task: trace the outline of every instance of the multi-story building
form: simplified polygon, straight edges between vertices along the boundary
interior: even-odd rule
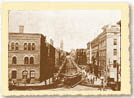
[[[91,52],[92,50],[91,56],[92,54],[91,58],[91,62],[92,64],[91,69],[92,71],[91,72],[95,74],[97,76],[100,74],[99,67],[98,65],[100,64],[98,64],[99,62],[98,58],[99,60],[98,54],[99,56],[98,52],[99,54],[99,45],[98,41],[99,43],[99,39],[97,36],[91,43]]]
[[[48,70],[47,68],[48,77],[47,78],[51,77],[49,75],[49,74],[54,73],[55,69],[55,47],[51,44],[48,43],[46,44],[47,48],[48,55],[47,58],[47,66]]]
[[[86,50],[87,49],[76,49],[76,63],[81,66],[82,65],[84,67],[83,65],[87,65]]]
[[[92,55],[91,42],[88,42],[87,44],[87,48],[86,53],[87,63],[88,67],[86,68],[87,70],[86,71],[90,72],[88,73],[93,73],[93,67],[94,67],[92,63]]]
[[[67,54],[68,53],[64,51],[59,48],[55,49],[55,68],[57,73],[58,71],[65,59]]]
[[[48,79],[53,76],[53,68],[54,68],[52,64],[49,64],[48,59],[48,50],[46,44],[46,37],[41,34],[35,33],[23,33],[23,29],[22,25],[20,28],[20,32],[16,33],[12,32],[9,32],[8,51],[8,73],[9,81],[15,80],[14,81],[18,82],[16,83],[35,83],[47,80]]]
[[[60,61],[60,49],[55,49],[55,68],[57,73],[59,68],[61,66]]]
[[[100,76],[106,76],[106,75],[112,78],[114,78],[115,81],[117,81],[117,72],[118,68],[116,68],[120,66],[120,50],[121,52],[120,47],[120,25],[116,24],[114,25],[107,25],[102,28],[103,30],[103,32],[98,35],[91,43],[92,53],[92,63],[97,66],[97,71]]]
[[[91,56],[92,58],[91,50],[92,52],[91,47],[91,43],[89,41],[87,44],[87,49],[86,53],[87,59],[87,64],[90,65],[91,63]]]

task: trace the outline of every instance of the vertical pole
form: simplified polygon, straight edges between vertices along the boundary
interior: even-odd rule
[[[46,86],[46,80],[44,81],[45,83]]]
[[[118,71],[119,67],[117,63],[116,62],[117,70],[117,84],[118,82]]]
[[[51,83],[51,78],[49,78],[49,86]]]

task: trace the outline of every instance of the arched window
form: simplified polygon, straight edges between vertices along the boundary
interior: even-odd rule
[[[19,49],[18,44],[17,42],[15,45],[15,50],[18,50]]]
[[[14,50],[14,43],[11,43],[11,50]]]
[[[8,50],[10,50],[10,46],[8,42]]]
[[[31,43],[28,43],[28,50],[31,50]]]
[[[35,50],[35,43],[32,43],[32,50]]]
[[[17,74],[16,70],[13,70],[11,76],[12,79],[16,79]]]
[[[34,58],[32,57],[30,57],[30,64],[34,64]]]
[[[30,78],[35,78],[35,72],[36,71],[32,70],[30,72]]]
[[[24,43],[24,50],[27,50],[27,43]]]
[[[12,59],[12,64],[17,64],[17,59],[18,58],[14,57]]]
[[[24,64],[28,64],[29,60],[28,57],[25,57],[24,60]]]
[[[23,79],[27,79],[28,73],[28,71],[24,70],[22,73],[22,77]]]

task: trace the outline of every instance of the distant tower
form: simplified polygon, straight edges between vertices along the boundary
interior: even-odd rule
[[[63,43],[64,45],[63,40],[61,40],[60,45],[60,49],[63,50]]]
[[[50,43],[53,47],[54,42],[51,38],[50,41]]]

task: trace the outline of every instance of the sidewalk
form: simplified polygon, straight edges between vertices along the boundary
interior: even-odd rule
[[[13,85],[9,85],[9,89],[12,90],[41,90],[45,89],[43,90],[48,89],[55,89],[56,87],[56,85],[54,84],[45,85],[42,81],[42,83],[30,84],[24,84],[22,83],[18,85],[19,84]]]
[[[15,85],[17,86],[45,86],[45,83],[43,82],[39,83],[32,83],[34,84],[26,83],[21,83]]]
[[[93,85],[92,83],[90,83],[87,79],[79,84],[90,87],[95,87],[99,88],[103,85],[101,85],[101,80],[100,79],[94,80],[94,81]]]

